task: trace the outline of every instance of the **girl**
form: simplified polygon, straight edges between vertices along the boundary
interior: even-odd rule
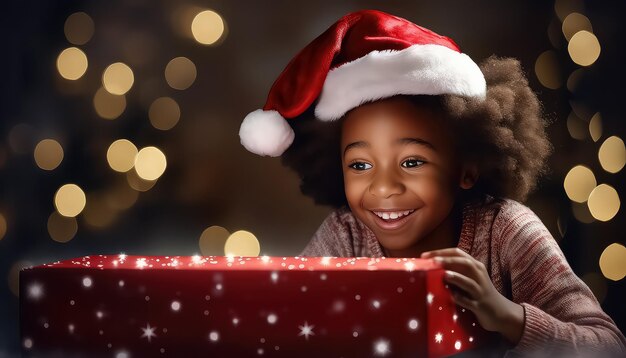
[[[301,255],[310,256],[422,257],[436,260],[442,263],[456,303],[474,312],[483,329],[501,333],[510,355],[521,354],[536,356],[543,353],[626,354],[626,338],[602,310],[589,288],[573,273],[559,247],[538,217],[521,203],[534,188],[550,150],[538,99],[529,87],[517,60],[488,58],[479,68],[452,40],[400,18],[382,12],[368,10],[348,14],[308,45],[291,61],[273,85],[264,108],[250,113],[243,121],[239,135],[245,148],[260,155],[283,156],[284,163],[300,173],[302,191],[321,204],[330,204],[338,209],[327,217]]]

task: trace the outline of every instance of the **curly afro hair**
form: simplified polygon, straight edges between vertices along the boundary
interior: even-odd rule
[[[451,129],[451,135],[456,141],[456,148],[462,159],[474,162],[478,165],[480,176],[471,194],[486,194],[498,197],[506,197],[523,202],[534,189],[540,176],[546,173],[545,162],[552,150],[545,129],[548,123],[544,118],[539,100],[529,86],[520,64],[516,59],[491,56],[479,65],[487,83],[486,100],[473,99],[450,95],[434,96],[419,95],[415,96],[404,96],[417,105],[427,105],[440,112]],[[341,127],[343,119],[332,122],[325,122],[315,119],[312,106],[305,113],[290,122],[295,134],[295,141],[282,157],[283,164],[295,170],[300,176],[302,193],[313,198],[316,204],[338,207],[347,205],[344,189],[340,150]]]

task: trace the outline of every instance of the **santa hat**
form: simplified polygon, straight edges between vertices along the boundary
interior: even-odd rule
[[[316,100],[315,115],[318,119],[326,121],[337,120],[350,110],[364,103],[401,94],[410,95],[428,95],[451,94],[469,97],[485,98],[486,83],[482,73],[474,61],[460,50],[452,40],[398,17],[380,11],[364,10],[345,15],[297,54],[289,63],[273,84],[264,107],[248,114],[243,121],[239,133],[242,145],[251,152],[261,155],[280,156],[293,142],[294,132],[286,120],[296,117],[305,112]]]

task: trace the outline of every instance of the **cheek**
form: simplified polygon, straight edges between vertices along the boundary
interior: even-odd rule
[[[426,202],[429,202],[447,199],[454,194],[451,178],[439,171],[431,171],[429,172],[425,172],[411,179],[410,182],[411,191],[415,192],[421,198]]]
[[[358,178],[353,175],[344,175],[344,189],[346,197],[348,202],[351,207],[358,207],[360,203],[367,188],[367,184],[362,178]]]

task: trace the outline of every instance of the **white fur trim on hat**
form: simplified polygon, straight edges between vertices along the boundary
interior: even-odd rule
[[[239,135],[242,145],[250,152],[263,156],[267,156],[278,157],[290,146],[294,138],[294,133],[292,129],[285,119],[275,110],[266,111],[259,109],[248,114],[244,119],[240,127]]]
[[[329,71],[315,109],[315,114],[319,119],[329,121],[339,119],[348,111],[366,102],[402,94],[423,94],[427,95],[454,94],[463,96],[484,98],[486,94],[486,84],[484,76],[477,65],[469,56],[440,45],[427,44],[425,45],[414,45],[402,50],[373,51],[362,57]]]

